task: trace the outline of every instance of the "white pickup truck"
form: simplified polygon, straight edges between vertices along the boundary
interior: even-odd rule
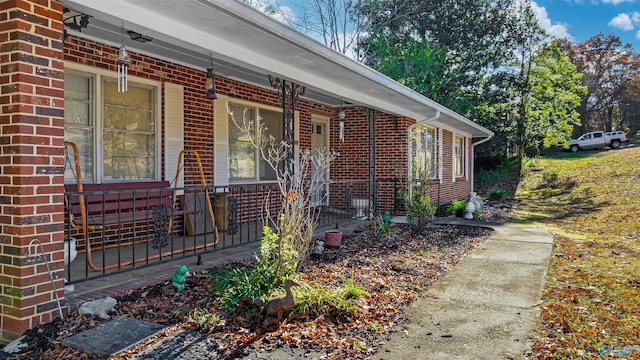
[[[621,143],[628,141],[628,135],[623,132],[616,132],[606,133],[601,131],[597,131],[584,134],[577,139],[569,140],[568,144],[571,151],[574,152],[585,149],[598,149],[608,147],[616,149],[619,148]]]

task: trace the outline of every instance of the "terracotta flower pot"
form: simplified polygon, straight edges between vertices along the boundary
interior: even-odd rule
[[[341,246],[342,242],[342,232],[338,230],[328,230],[326,231],[325,232],[325,246],[333,247],[337,247]]]

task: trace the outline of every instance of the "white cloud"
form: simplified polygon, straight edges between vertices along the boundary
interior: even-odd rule
[[[636,24],[640,23],[640,12],[634,12],[631,14],[631,18],[634,24]]]
[[[269,16],[282,23],[289,25],[295,22],[296,18],[294,11],[290,7],[282,5],[278,6],[277,2],[269,0],[247,0],[244,2]]]
[[[627,2],[632,3],[636,1],[634,0],[603,0],[602,2],[605,4],[609,4],[616,5]]]
[[[612,19],[611,20],[607,25],[626,31],[635,29],[631,18],[628,14],[624,13],[620,13]]]
[[[291,24],[295,22],[296,18],[295,14],[293,10],[287,6],[279,6],[275,11],[273,14],[269,14],[270,16],[279,21],[286,24]]]
[[[535,14],[541,27],[550,35],[558,39],[566,38],[573,41],[573,36],[569,34],[567,25],[562,23],[552,23],[552,22],[548,15],[546,8],[538,5],[535,1],[531,1],[531,7]]]

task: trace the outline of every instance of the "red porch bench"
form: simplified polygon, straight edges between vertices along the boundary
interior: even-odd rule
[[[65,202],[69,216],[70,225],[82,233],[86,242],[88,265],[93,271],[100,271],[108,267],[99,267],[94,265],[91,256],[91,247],[89,241],[89,232],[101,230],[110,225],[141,222],[152,227],[150,233],[155,234],[159,233],[170,234],[174,216],[186,215],[186,212],[178,208],[173,189],[168,181],[148,181],[146,182],[108,183],[100,184],[82,184],[82,192],[78,192],[78,184],[65,184],[66,197]]]
[[[152,218],[153,207],[165,206],[169,215],[183,215],[184,211],[175,208],[174,193],[168,181],[150,181],[148,182],[90,184],[83,184],[83,193],[73,194],[78,192],[78,184],[65,184],[65,191],[72,194],[67,197],[67,205],[70,213],[72,225],[76,228],[81,230],[85,227],[90,231],[100,230],[103,226]],[[86,211],[86,219],[82,219],[83,211],[81,203],[83,200]]]

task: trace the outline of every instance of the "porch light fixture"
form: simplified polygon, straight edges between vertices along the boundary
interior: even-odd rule
[[[292,82],[288,82],[278,77],[272,75],[268,75],[268,77],[270,84],[278,93],[278,98],[282,100],[283,97],[287,99],[292,99],[297,102],[300,96],[303,96],[306,90],[304,86]]]
[[[205,88],[206,90],[206,98],[211,99],[217,99],[217,96],[215,86],[215,76],[214,72],[212,55],[210,54],[209,53],[210,67],[207,68]]]
[[[64,6],[63,11],[63,23],[65,28],[64,31],[64,38],[66,41],[67,35],[67,28],[80,32],[84,29],[88,27],[89,23],[90,15],[84,14],[68,8]]]
[[[117,92],[126,92],[128,88],[128,66],[130,62],[130,58],[128,55],[126,48],[124,44],[124,24],[122,24],[121,31],[121,45],[119,49],[118,57],[117,70]]]
[[[153,38],[147,35],[141,34],[137,32],[133,31],[127,31],[127,32],[132,40],[137,41],[142,43],[149,42],[153,40]]]

